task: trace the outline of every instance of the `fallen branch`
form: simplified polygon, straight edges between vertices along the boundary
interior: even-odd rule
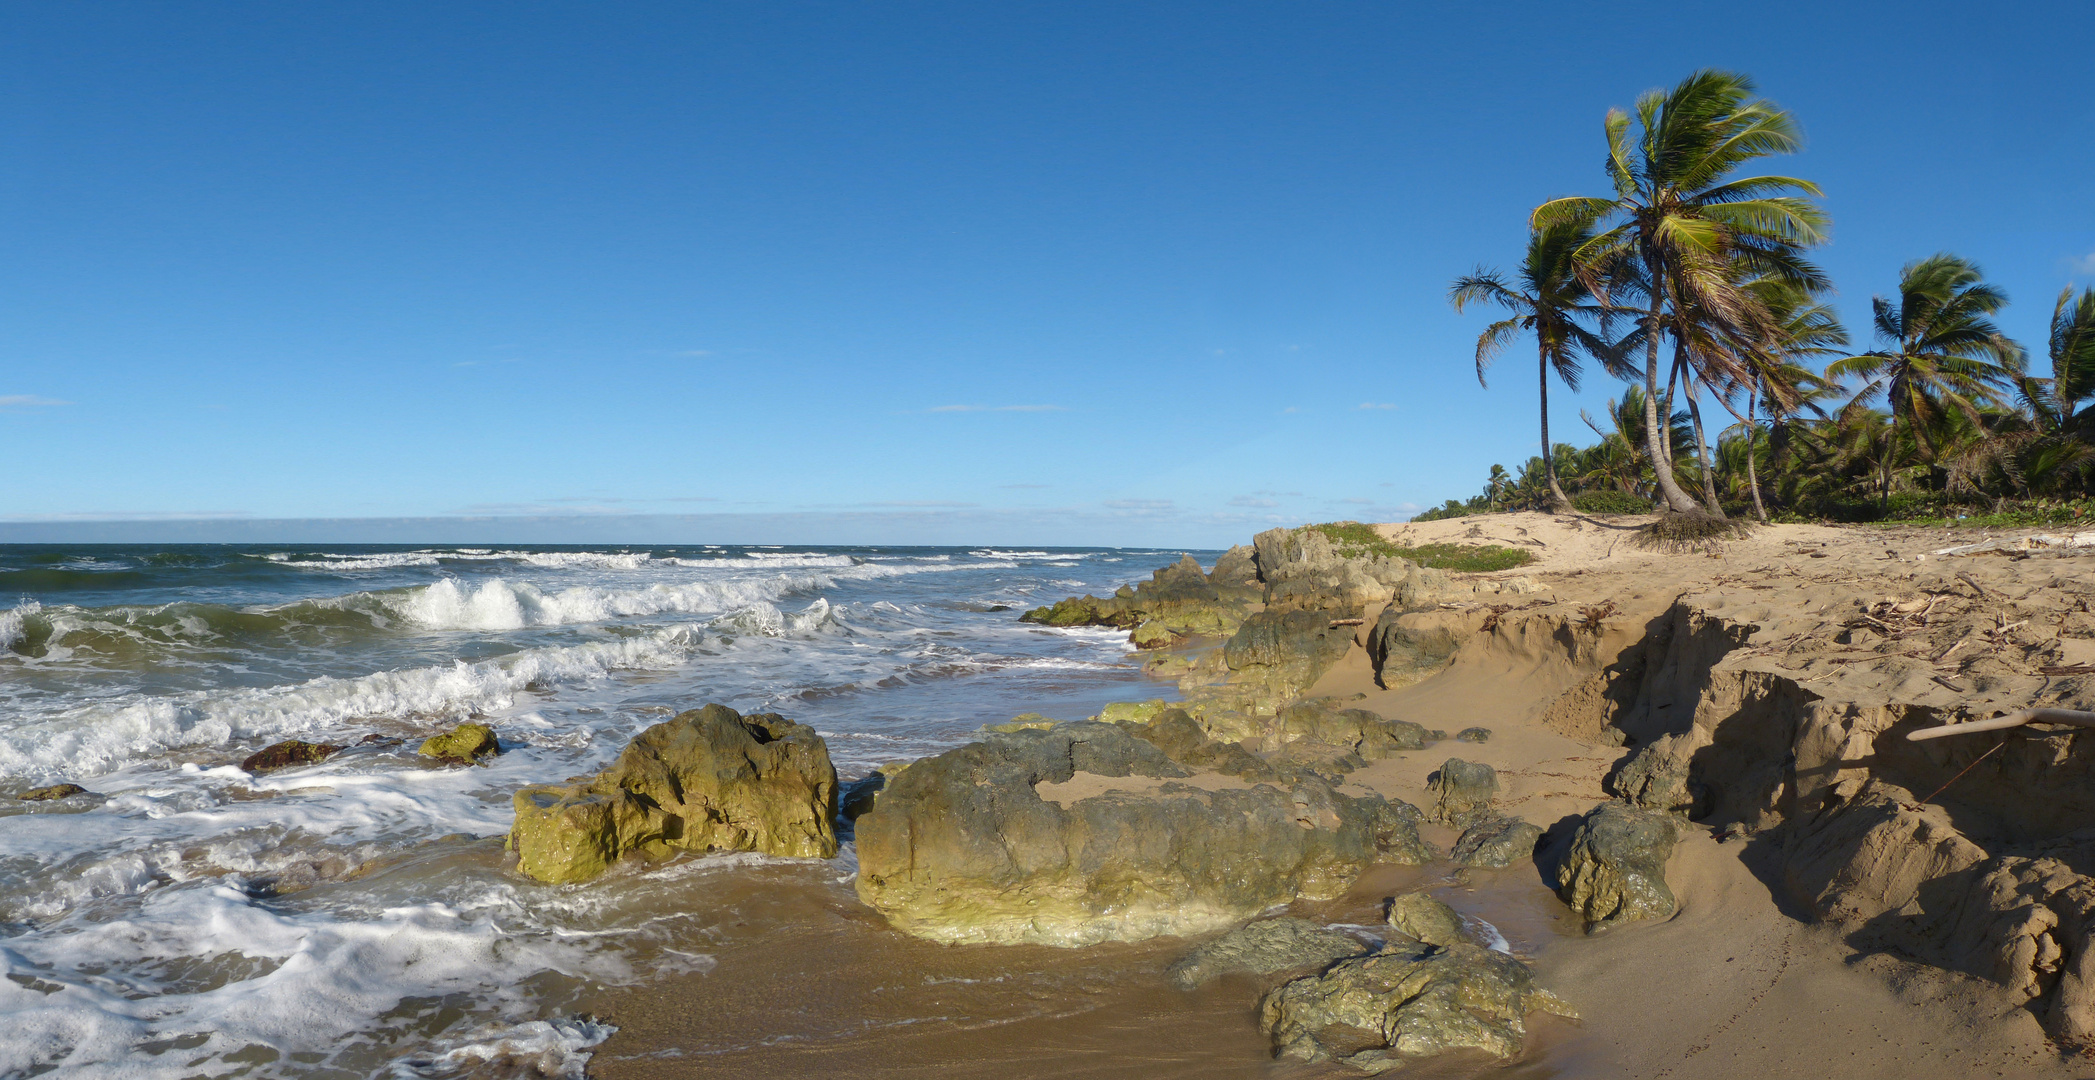
[[[1330,622],[1330,628],[1334,628],[1364,625],[1365,621],[1363,618],[1349,618],[1345,619],[1335,619]]]
[[[1986,720],[1947,724],[1909,732],[1907,738],[1911,741],[1921,741],[1953,735],[2010,729],[2032,723],[2052,723],[2095,728],[2095,712],[2050,708],[2037,708],[2017,711]]]
[[[1986,590],[1973,577],[1969,572],[1960,571],[1955,575],[1958,579],[1971,587],[1979,600],[1984,601],[1989,598]]]

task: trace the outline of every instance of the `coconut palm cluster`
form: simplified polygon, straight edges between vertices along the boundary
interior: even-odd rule
[[[1475,358],[1478,379],[1516,341],[1534,342],[1542,397],[1541,454],[1513,473],[1496,464],[1482,494],[1421,516],[1441,517],[1503,509],[1663,512],[1713,519],[1781,515],[1854,519],[1955,516],[2017,504],[2070,505],[2095,492],[2095,289],[2063,290],[2053,307],[2044,374],[2032,369],[2030,349],[2004,335],[1994,320],[2008,299],[1970,260],[1944,252],[1903,267],[1895,294],[1874,297],[1868,351],[1860,351],[1828,302],[1832,283],[1808,255],[1827,238],[1819,187],[1796,176],[1747,174],[1758,160],[1799,150],[1802,138],[1793,115],[1763,98],[1745,74],[1704,69],[1605,118],[1607,195],[1555,198],[1532,210],[1526,253],[1512,276],[1482,266],[1450,286],[1457,312],[1485,304],[1505,313],[1478,336]],[[1628,384],[1600,417],[1581,414],[1598,441],[1580,447],[1552,441],[1546,408],[1551,376],[1575,390],[1588,362]]]

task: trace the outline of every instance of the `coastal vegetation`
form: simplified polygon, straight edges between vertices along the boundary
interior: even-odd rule
[[[1419,514],[1421,520],[1506,510],[1636,513],[1654,511],[1723,518],[2070,523],[2088,518],[2095,473],[2095,289],[2066,288],[2054,303],[2042,369],[1995,321],[2009,299],[1971,260],[1943,251],[1905,265],[1893,291],[1873,298],[1869,349],[1858,350],[1829,302],[1833,283],[1806,255],[1826,238],[1829,222],[1810,180],[1782,175],[1742,175],[1758,159],[1799,150],[1801,133],[1791,114],[1759,96],[1745,75],[1705,69],[1604,119],[1609,195],[1551,199],[1529,213],[1529,240],[1516,281],[1483,267],[1452,282],[1449,299],[1458,312],[1484,302],[1511,312],[1478,335],[1477,375],[1516,337],[1533,336],[1540,359],[1543,452],[1512,471],[1495,464],[1481,494]],[[1550,375],[1577,390],[1585,358],[1627,385],[1598,418],[1580,413],[1598,441],[1582,446],[1550,440],[1546,414]]]

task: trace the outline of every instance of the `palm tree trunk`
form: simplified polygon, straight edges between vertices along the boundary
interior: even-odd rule
[[[1552,500],[1552,513],[1564,513],[1571,509],[1569,500],[1561,488],[1556,472],[1549,430],[1547,389],[1550,366],[1547,346],[1538,344],[1540,371],[1540,418],[1541,452]]]
[[[1749,395],[1746,433],[1749,483],[1758,520],[1764,524],[1768,523],[1769,517],[1764,505],[1757,477],[1757,404],[1760,393],[1760,383],[1757,378]]]
[[[1658,385],[1659,339],[1660,319],[1663,291],[1654,286],[1647,325],[1647,361],[1645,369],[1646,392],[1644,405],[1646,450],[1659,489],[1667,508],[1675,512],[1688,513],[1700,509],[1696,501],[1680,487],[1675,477],[1661,437],[1662,425],[1659,412],[1660,399]]]
[[[1702,485],[1709,512],[1720,519],[1725,517],[1714,481],[1714,472],[1700,409],[1693,371],[1684,371],[1683,389],[1688,402],[1702,477]]]

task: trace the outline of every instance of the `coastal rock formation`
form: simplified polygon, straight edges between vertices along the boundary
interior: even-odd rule
[[[1365,760],[1377,760],[1401,752],[1422,750],[1432,741],[1431,734],[1424,726],[1406,721],[1389,720],[1363,709],[1341,707],[1331,699],[1313,699],[1286,706],[1276,714],[1269,743],[1273,746],[1283,746],[1302,741],[1324,744],[1355,753]]]
[[[1489,764],[1469,762],[1458,758],[1450,758],[1429,779],[1428,788],[1436,800],[1431,814],[1434,821],[1463,828],[1490,813],[1493,800],[1500,788],[1496,772]]]
[[[1522,819],[1502,816],[1494,813],[1480,818],[1463,831],[1450,852],[1450,860],[1460,865],[1494,869],[1507,867],[1520,860],[1531,857],[1544,832],[1541,828]]]
[[[1559,897],[1584,921],[1589,932],[1632,921],[1670,917],[1677,903],[1663,872],[1678,840],[1671,816],[1609,802],[1589,811],[1570,834],[1566,849],[1557,863],[1554,876]]]
[[[1252,781],[1270,781],[1282,779],[1282,773],[1271,764],[1246,750],[1240,743],[1218,741],[1210,737],[1205,728],[1183,709],[1172,708],[1163,710],[1147,723],[1127,723],[1128,730],[1159,748],[1172,760],[1186,765],[1209,768],[1221,773]]]
[[[943,942],[1031,943],[1067,946],[1210,931],[1298,898],[1333,898],[1375,861],[1423,861],[1416,810],[1375,796],[1348,797],[1312,777],[1282,787],[1194,773],[1153,744],[1116,725],[1083,721],[998,735],[919,762],[891,780],[872,810],[856,821],[859,896],[906,933]]]
[[[1678,814],[1689,819],[1700,818],[1710,811],[1708,791],[1700,780],[1691,775],[1692,757],[1709,741],[1700,728],[1686,733],[1664,736],[1640,748],[1605,782],[1606,790],[1637,807]]]
[[[419,755],[451,763],[473,764],[486,756],[500,752],[499,742],[491,728],[481,724],[468,722],[460,724],[448,732],[426,739],[419,748]]]
[[[87,793],[88,789],[76,784],[68,783],[62,783],[24,791],[14,798],[23,801],[56,801]]]
[[[1413,593],[1434,588],[1446,576],[1437,571],[1423,570],[1407,559],[1350,550],[1314,526],[1266,530],[1254,538],[1257,566],[1265,587],[1265,601],[1269,610],[1280,611],[1308,608],[1358,613],[1371,604],[1390,604],[1408,585]]]
[[[1251,608],[1256,607],[1260,594],[1255,583],[1242,580],[1249,559],[1241,556],[1217,563],[1220,580],[1212,580],[1191,556],[1154,572],[1150,581],[1122,587],[1109,597],[1072,597],[1022,614],[1022,621],[1052,626],[1107,625],[1131,631],[1131,641],[1142,648],[1158,648],[1195,636],[1220,637],[1233,633]]]
[[[586,784],[524,788],[514,795],[516,819],[508,841],[524,874],[544,882],[569,883],[592,879],[628,853],[661,858],[677,851],[742,850],[785,856],[827,858],[836,854],[837,779],[825,745],[813,729],[773,714],[742,715],[723,705],[711,704],[646,729],[630,743],[613,764]]]
[[[319,762],[343,749],[342,745],[309,743],[297,740],[288,740],[270,745],[244,759],[239,765],[242,770],[251,773],[259,773],[294,766]]]
[[[1248,617],[1222,650],[1231,683],[1249,690],[1266,706],[1261,711],[1270,712],[1309,687],[1344,656],[1352,644],[1352,628],[1334,625],[1334,616],[1322,610],[1298,609],[1283,611],[1264,611]]]
[[[1363,954],[1368,948],[1353,936],[1297,918],[1282,917],[1249,923],[1191,951],[1167,969],[1166,976],[1179,989],[1190,990],[1222,975],[1236,973],[1266,975],[1303,968],[1323,967],[1334,961]]]
[[[1267,994],[1261,1006],[1261,1028],[1273,1039],[1276,1055],[1314,1062],[1336,1060],[1371,1073],[1387,1072],[1413,1060],[1460,1049],[1477,1050],[1503,1059],[1518,1055],[1524,1046],[1527,1016],[1536,1010],[1575,1017],[1569,1005],[1534,985],[1529,967],[1512,957],[1461,941],[1445,947],[1398,941],[1375,955],[1338,962],[1324,973],[1290,982]]]
[[[1385,921],[1390,927],[1415,940],[1430,945],[1446,947],[1463,940],[1460,916],[1446,904],[1423,893],[1410,893],[1394,897],[1390,902]]]

